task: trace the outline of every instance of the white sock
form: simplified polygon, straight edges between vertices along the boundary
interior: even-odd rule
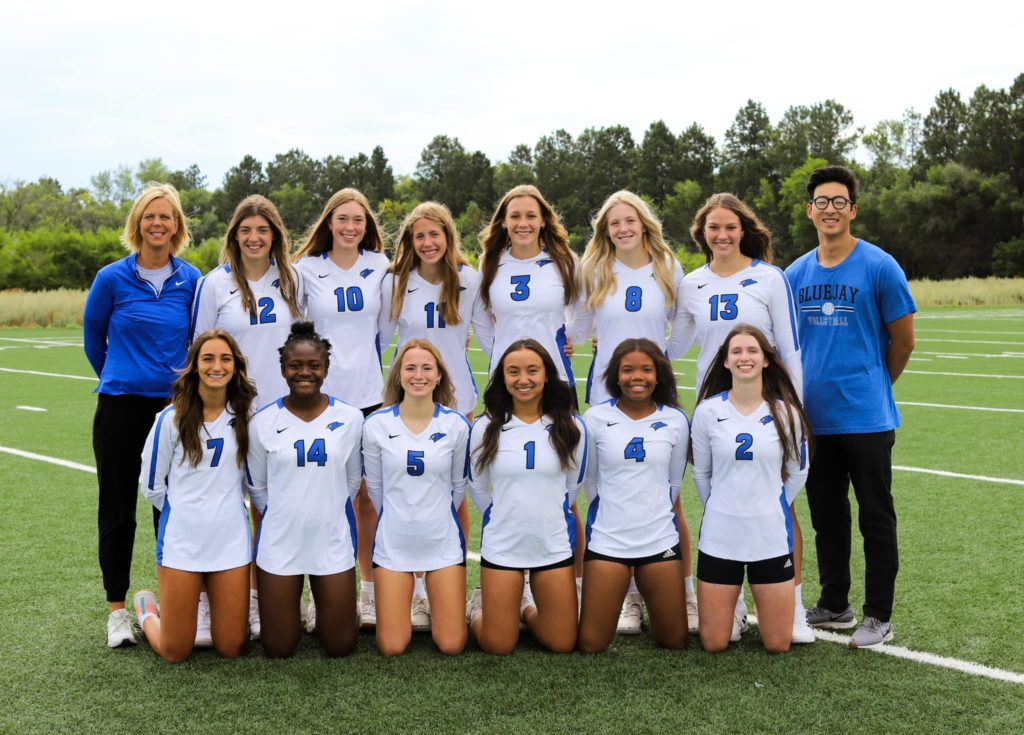
[[[413,596],[416,597],[426,598],[427,594],[424,582],[425,577],[414,576],[414,589]]]
[[[797,609],[803,609],[802,594],[802,584],[797,584],[794,589],[795,601]]]
[[[692,576],[686,576],[684,580],[686,596],[689,597],[695,596],[695,590],[693,578]]]
[[[254,601],[258,600],[258,593],[257,589],[251,589],[250,592],[250,598],[253,602]]]
[[[209,601],[207,593],[204,591],[200,593],[199,600],[199,606],[209,606]]]
[[[369,600],[374,599],[374,583],[371,581],[363,581],[361,584],[361,598],[364,600]]]
[[[583,578],[581,577],[576,577],[575,580],[577,590],[578,594],[582,589],[583,582]]]
[[[627,594],[639,594],[639,591],[636,585],[635,577],[631,576],[630,579],[629,586]]]

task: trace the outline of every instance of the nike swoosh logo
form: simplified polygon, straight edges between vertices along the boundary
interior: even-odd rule
[[[285,428],[281,428],[277,429],[277,433],[279,434],[287,430],[290,427],[283,427]]]
[[[610,427],[617,425],[620,422],[607,422],[607,426]]]
[[[419,290],[418,286],[417,288],[411,288],[407,290],[407,293],[411,293],[415,292]]]
[[[397,434],[389,434],[388,438],[391,439],[395,438],[401,435]]]
[[[174,285],[179,286],[187,282],[184,280],[180,281],[176,281]]]
[[[500,431],[503,432],[504,432],[514,427],[510,427],[506,426],[507,427],[502,427]]]
[[[704,283],[706,284],[698,284],[697,287],[698,290],[704,288],[704,287],[709,284]]]
[[[318,274],[318,278],[322,279],[327,277],[331,274],[321,274],[323,275]]]
[[[239,291],[239,289],[237,288],[235,289],[230,291],[229,294],[229,295],[233,295]]]
[[[729,420],[727,416],[726,418],[717,418],[718,423],[719,422],[722,422],[728,420]]]

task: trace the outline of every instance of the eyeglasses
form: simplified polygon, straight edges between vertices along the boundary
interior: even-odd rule
[[[815,207],[820,210],[824,210],[829,206],[830,202],[836,210],[842,210],[846,208],[848,204],[852,204],[848,198],[841,196],[828,197],[824,196],[820,196],[813,199],[812,202]]]

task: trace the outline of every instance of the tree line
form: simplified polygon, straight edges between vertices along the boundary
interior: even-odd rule
[[[506,160],[493,162],[481,151],[470,151],[456,138],[439,134],[423,148],[414,173],[396,176],[382,147],[348,157],[333,154],[318,160],[296,147],[264,163],[249,154],[225,173],[219,187],[211,188],[198,165],[171,171],[159,157],[95,174],[89,187],[66,190],[54,178],[0,185],[0,288],[88,287],[96,268],[123,255],[116,238],[132,202],[147,181],[168,181],[178,187],[196,243],[186,256],[205,271],[215,265],[221,237],[235,205],[248,194],[261,193],[275,202],[294,237],[298,238],[333,192],[348,185],[360,189],[376,207],[386,232],[395,232],[404,216],[420,201],[432,199],[446,203],[455,215],[465,250],[478,250],[477,236],[503,192],[520,183],[535,183],[561,214],[577,252],[586,245],[593,213],[610,193],[626,187],[646,198],[663,220],[668,239],[680,250],[694,250],[688,231],[695,211],[710,193],[730,190],[751,204],[773,232],[776,261],[783,266],[816,243],[815,232],[804,214],[806,177],[816,166],[840,162],[856,169],[862,184],[855,233],[889,250],[912,279],[1024,275],[1024,77],[1021,73],[1007,89],[977,88],[967,101],[953,88],[939,92],[926,115],[910,109],[867,130],[856,126],[853,113],[832,98],[809,106],[792,106],[773,124],[763,105],[750,99],[739,111],[720,142],[695,122],[676,134],[661,120],[650,123],[639,142],[625,125],[584,129],[577,137],[562,129],[514,147]]]

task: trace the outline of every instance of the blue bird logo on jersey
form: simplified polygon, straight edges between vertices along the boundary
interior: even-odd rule
[[[668,426],[665,422],[657,421],[651,425],[652,430],[657,430],[661,428],[664,428]]]
[[[438,432],[433,434],[428,438],[435,443],[447,435],[444,433]]]
[[[326,427],[330,430],[333,431],[343,426],[344,426],[344,422],[338,422],[336,421],[331,423]]]
[[[280,287],[280,279],[276,279],[272,282],[272,286],[279,289]]]
[[[359,273],[360,276],[365,279],[366,278],[373,272],[374,272],[374,269],[370,268],[366,268]]]
[[[553,262],[555,262],[551,259],[540,259],[536,261],[536,263],[538,267],[542,267]]]
[[[754,285],[758,282],[756,280],[748,278],[741,282],[740,285],[744,287]]]
[[[766,425],[772,422],[773,420],[772,416],[768,415],[764,415],[760,420],[760,422],[764,425]]]

